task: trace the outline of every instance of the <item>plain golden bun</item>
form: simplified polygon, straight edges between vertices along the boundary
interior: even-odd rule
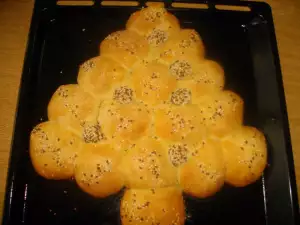
[[[106,197],[110,195],[114,194],[121,190],[124,184],[121,174],[118,169],[119,164],[121,159],[121,154],[112,148],[111,144],[105,143],[99,144],[84,144],[78,158],[76,162],[75,173],[75,178],[77,183],[81,189],[90,194],[96,197]]]
[[[226,173],[225,176],[226,182],[234,186],[241,187],[248,185],[254,182],[260,178],[266,166],[267,160],[267,147],[265,138],[263,134],[255,128],[251,127],[244,126],[235,130],[225,137],[222,141],[222,146],[226,169]]]
[[[177,35],[180,30],[179,23],[176,17],[166,11],[166,9],[158,5],[153,5],[155,6],[145,8],[132,14],[127,22],[126,27],[129,30],[131,30],[143,36],[148,42],[152,47],[159,47],[165,43],[171,36]]]
[[[64,126],[68,126],[81,137],[82,133],[82,127],[85,122],[96,122],[97,117],[98,109],[100,102],[95,99],[89,94],[82,89],[76,84],[70,84],[66,85],[63,85],[58,88],[53,95],[48,105],[48,119],[50,120],[63,122]]]
[[[188,104],[186,105],[174,105],[168,104],[170,105],[165,105],[160,107],[155,110],[154,117],[155,122],[154,126],[155,130],[155,134],[163,139],[170,141],[186,143],[193,143],[198,141],[199,137],[201,137],[205,132],[204,128],[201,123],[199,115],[199,109],[197,105]]]
[[[128,149],[123,159],[121,167],[122,172],[126,178],[126,186],[129,188],[152,188],[161,187],[172,186],[177,184],[177,171],[171,163],[169,159],[167,150],[167,146],[162,143],[162,141],[149,137],[143,137],[135,145]]]
[[[81,150],[81,141],[78,137],[68,130],[63,128],[58,122],[51,121],[41,123],[34,128],[31,133],[30,138],[30,156],[34,167],[37,173],[44,177],[48,179],[54,179],[58,180],[71,178],[74,174],[74,165],[79,153]]]
[[[138,99],[148,104],[161,104],[169,100],[171,92],[175,89],[176,85],[176,78],[170,74],[168,67],[160,63],[156,62],[152,62],[147,64],[142,64],[136,67],[131,74],[134,88],[136,93],[137,99]]]
[[[194,57],[199,59],[203,59],[204,57],[205,52],[203,43],[200,36],[195,30],[191,29],[182,29],[175,35],[171,36],[161,48],[160,47],[159,53],[161,60],[168,62],[172,61],[175,58],[181,58],[185,57],[192,58]]]
[[[193,66],[193,74],[191,78],[186,80],[182,80],[178,81],[178,88],[184,88],[190,91],[192,96],[192,103],[198,103],[199,99],[206,95],[211,95],[217,93],[222,90],[223,90],[225,81],[224,78],[224,72],[221,66],[217,63],[213,61],[209,60],[203,60]]]
[[[118,140],[136,140],[144,135],[147,131],[149,127],[151,117],[150,116],[150,112],[145,105],[141,104],[126,103],[124,104],[114,101],[106,101],[102,103],[99,111],[98,120],[99,124],[102,126],[104,134],[113,141]],[[121,97],[121,100],[127,102],[127,97]]]
[[[182,195],[181,190],[175,187],[170,187],[168,188],[146,189],[132,189],[126,190],[124,195],[121,201],[121,220],[123,225],[152,225],[156,224],[163,225],[169,225],[173,224],[179,225],[183,225],[185,220],[185,210],[184,203]]]
[[[117,62],[121,65],[130,70],[137,61],[147,57],[149,50],[149,45],[147,41],[140,35],[133,31],[127,30],[117,31],[109,35],[101,42],[100,47],[100,52],[101,56],[107,57]]]
[[[96,98],[106,93],[113,85],[118,83],[122,81],[124,77],[127,73],[127,70],[115,61],[109,58],[101,56],[98,56],[93,58],[86,61],[80,66],[77,80],[80,87],[85,91],[92,95]]]
[[[213,94],[202,97],[204,98],[199,98],[198,107],[199,105],[199,114],[202,126],[206,127],[209,133],[214,136],[218,137],[222,137],[232,130],[236,127],[241,125],[243,121],[243,101],[238,95],[233,92],[229,91],[223,91],[221,92],[217,92]]]
[[[225,168],[223,159],[222,150],[219,141],[214,140],[210,139],[203,139],[198,145],[193,147],[188,161],[179,168],[179,176],[180,184],[184,192],[195,197],[202,198],[208,197],[213,195],[222,188],[224,183],[225,173]]]

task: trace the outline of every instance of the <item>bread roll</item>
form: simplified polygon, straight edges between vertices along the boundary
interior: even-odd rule
[[[220,92],[213,94],[202,97],[204,98],[199,98],[198,107],[199,105],[199,115],[202,125],[206,127],[209,133],[214,136],[218,137],[222,137],[236,127],[241,125],[243,120],[243,101],[238,95],[233,92],[229,91],[224,91]]]
[[[48,105],[48,116],[49,120],[54,120],[58,121],[62,123],[69,128],[78,135],[82,137],[83,125],[87,122],[96,122],[97,118],[98,108],[101,101],[95,99],[89,94],[81,89],[78,85],[74,84],[70,84],[66,85],[63,85],[58,88],[53,95]]]
[[[263,172],[265,168],[267,161],[267,147],[265,138],[263,134],[254,127],[243,126],[233,131],[222,140],[222,147],[226,168],[226,172],[225,176],[226,182],[234,186],[241,187],[245,186],[254,182],[259,179]]]
[[[185,210],[183,198],[180,190],[175,187],[168,187],[170,188],[146,189],[132,189],[126,190],[124,195],[121,201],[121,220],[123,225],[154,225],[152,224],[167,225],[173,224],[179,225],[183,225],[185,220]]]
[[[221,91],[224,87],[224,72],[221,66],[215,62],[210,60],[204,60],[194,65],[193,70],[193,75],[190,79],[177,81],[180,88],[185,88],[191,91],[192,98],[192,102],[197,104],[198,99],[206,95],[210,95],[215,94]]]
[[[122,172],[127,179],[126,182],[126,186],[129,188],[151,188],[171,186],[177,184],[177,173],[176,169],[172,165],[169,159],[167,151],[167,147],[159,140],[155,138],[147,137],[143,137],[133,146],[128,150],[123,159],[121,167],[122,168]]]
[[[154,105],[162,103],[167,101],[170,97],[171,92],[175,89],[176,85],[176,81],[175,77],[170,74],[167,66],[156,62],[152,62],[145,65],[141,65],[134,69],[131,76],[132,76],[133,84],[136,94],[137,98],[143,101],[148,104]]]
[[[100,144],[84,144],[78,158],[76,162],[75,173],[75,178],[77,183],[81,189],[90,194],[94,196],[103,198],[118,192],[123,186],[123,179],[118,169],[119,164],[121,159],[121,155],[118,151],[114,150],[110,144],[104,142]]]
[[[179,178],[180,184],[184,192],[195,197],[202,198],[211,196],[221,189],[224,183],[225,171],[225,167],[221,147],[219,141],[214,140],[210,139],[203,139],[198,145],[193,147],[189,158],[187,162],[183,164],[179,167]]]
[[[175,35],[171,36],[160,49],[160,56],[161,60],[168,62],[170,62],[175,58],[180,58],[185,56],[191,58],[196,57],[194,58],[203,59],[204,57],[204,46],[203,44],[200,36],[195,30],[191,29],[182,29]]]
[[[123,104],[113,101],[105,101],[101,106],[98,119],[100,125],[102,126],[104,134],[113,141],[118,140],[135,140],[140,137],[144,135],[148,128],[150,121],[150,113],[146,107],[142,104],[135,103]],[[123,96],[124,97],[120,96],[120,101],[127,102],[127,97]]]
[[[127,22],[126,27],[128,29],[136,32],[145,37],[148,42],[152,48],[159,47],[167,41],[171,37],[179,32],[180,28],[179,23],[176,17],[169,13],[162,7],[158,5],[153,6],[145,8],[132,14]]]
[[[109,35],[101,42],[100,47],[100,54],[103,56],[108,57],[113,60],[119,63],[123,66],[129,70],[131,70],[134,64],[139,60],[141,60],[148,56],[149,50],[149,46],[146,40],[141,36],[135,32],[128,30],[124,30],[122,31],[117,31]]]
[[[195,142],[204,134],[205,130],[203,126],[202,127],[200,121],[199,116],[199,110],[198,106],[189,104],[190,105],[181,105],[177,106],[167,105],[159,107],[155,110],[154,119],[154,123],[156,135],[164,139],[171,141],[186,143],[190,144]]]
[[[67,179],[72,177],[74,173],[74,164],[76,160],[81,149],[81,142],[78,137],[68,130],[63,128],[57,122],[53,121],[48,121],[37,125],[32,131],[30,137],[30,154],[31,160],[35,169],[37,173],[44,177],[48,179],[53,179],[57,180],[62,179]]]
[[[114,84],[121,82],[127,72],[128,71],[118,63],[109,58],[103,57],[104,56],[99,56],[88,60],[81,65],[79,69],[79,73],[77,78],[79,86],[85,91],[97,98],[107,92],[111,87]]]

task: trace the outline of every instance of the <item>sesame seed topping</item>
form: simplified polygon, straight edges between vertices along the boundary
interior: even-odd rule
[[[179,88],[181,89],[177,89],[176,91],[172,93],[171,99],[171,103],[175,104],[176,105],[183,105],[188,104],[191,100],[191,91],[185,88]]]
[[[192,68],[190,64],[186,61],[183,60],[183,61],[178,60],[171,64],[169,68],[171,74],[177,78],[178,79],[182,79],[192,74]]]
[[[113,97],[114,100],[121,104],[127,104],[131,102],[132,102],[133,98],[133,90],[130,88],[126,86],[121,86],[121,87],[115,90]]]
[[[169,151],[168,151],[170,159],[172,163],[175,167],[177,167],[186,162],[187,160],[188,149],[186,145],[180,144],[175,144],[177,145],[172,145],[169,147]]]
[[[159,29],[155,29],[148,35],[147,39],[148,43],[152,45],[157,46],[163,43],[168,39],[168,35],[167,32],[164,31]]]
[[[96,125],[84,125],[83,133],[82,136],[83,136],[83,140],[87,143],[96,143],[103,140],[106,140],[106,138],[103,132],[102,131],[101,126],[98,124],[94,124]]]
[[[89,61],[84,62],[81,67],[82,67],[82,68],[84,72],[88,72],[89,71],[95,67],[95,63],[91,60],[87,60]]]

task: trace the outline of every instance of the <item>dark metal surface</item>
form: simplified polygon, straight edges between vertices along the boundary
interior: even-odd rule
[[[271,11],[267,3],[239,2],[235,5],[245,5],[251,8],[251,12],[227,11],[216,10],[210,3],[210,9],[176,9],[167,4],[169,10],[177,16],[183,28],[194,28],[201,34],[207,51],[207,57],[218,62],[224,67],[226,79],[226,88],[237,92],[245,100],[245,124],[255,126],[264,132],[268,141],[269,163],[261,180],[245,188],[235,188],[226,186],[215,197],[200,200],[185,196],[187,208],[187,225],[217,225],[221,224],[240,225],[298,225],[298,205],[291,147],[285,101]],[[97,55],[99,43],[110,33],[124,28],[126,21],[131,13],[139,9],[142,5],[135,7],[103,7],[98,4],[91,6],[56,6],[55,1],[37,0],[35,6],[22,78],[8,177],[3,225],[69,225],[85,224],[110,225],[120,224],[119,213],[119,200],[123,193],[104,199],[95,199],[80,190],[73,181],[52,181],[43,179],[36,174],[31,164],[28,152],[30,131],[38,123],[47,119],[46,108],[51,96],[60,84],[75,83],[79,65],[86,60]]]

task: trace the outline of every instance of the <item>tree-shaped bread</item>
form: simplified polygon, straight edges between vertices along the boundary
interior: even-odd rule
[[[121,218],[123,225],[171,225],[183,225],[185,220],[185,213],[182,192],[200,198],[211,196],[220,190],[225,182],[231,185],[241,187],[255,182],[261,176],[266,164],[267,157],[265,136],[254,127],[243,126],[243,100],[232,91],[224,90],[224,71],[218,63],[205,58],[204,46],[198,33],[191,29],[181,29],[177,18],[161,7],[153,5],[132,14],[127,22],[125,30],[117,31],[107,36],[100,44],[100,55],[87,61],[80,66],[78,77],[78,84],[61,85],[53,95],[48,106],[48,121],[38,125],[32,130],[30,140],[30,155],[35,169],[43,177],[56,180],[74,178],[82,190],[94,196],[103,198],[116,193],[125,187],[125,191],[121,204]]]

